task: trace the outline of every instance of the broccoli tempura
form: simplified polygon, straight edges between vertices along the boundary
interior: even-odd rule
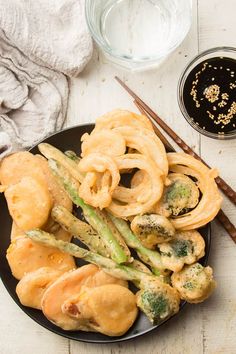
[[[171,278],[172,284],[178,291],[182,299],[187,301],[190,303],[198,303],[203,301],[208,298],[216,287],[216,283],[213,277],[213,273],[212,268],[208,266],[204,267],[198,263],[194,263],[196,264],[186,266],[179,272],[173,273]]]

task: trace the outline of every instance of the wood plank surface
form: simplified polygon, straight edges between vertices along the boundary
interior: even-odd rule
[[[97,116],[115,108],[124,108],[136,111],[131,99],[121,87],[114,80],[115,75],[119,76],[155,110],[159,113],[172,128],[211,165],[219,168],[221,175],[236,189],[236,140],[220,142],[216,140],[201,137],[188,124],[181,115],[177,101],[177,85],[179,77],[185,66],[196,54],[208,48],[220,45],[227,45],[236,46],[236,29],[235,22],[236,0],[223,1],[219,0],[193,0],[193,22],[189,33],[182,45],[159,68],[146,72],[132,73],[113,66],[102,54],[99,50],[95,49],[93,58],[82,74],[78,78],[70,80],[70,100],[68,112],[67,127],[87,122],[93,122]],[[99,345],[80,343],[62,338],[44,329],[25,315],[12,300],[0,282],[0,354],[127,354],[214,354],[218,353],[227,354],[236,354],[236,247],[231,240],[218,224],[214,223],[210,259],[218,283],[218,287],[213,296],[203,304],[186,306],[180,314],[163,326],[157,331],[133,341],[111,345]],[[224,201],[224,209],[236,225],[236,211],[230,202]]]
[[[213,354],[224,353],[236,353],[236,339],[235,335],[236,323],[236,269],[235,265],[236,257],[236,247],[223,229],[214,223],[212,238],[212,246],[209,263],[213,266],[218,286],[217,290],[211,300],[203,304],[202,322],[203,344],[204,352]],[[199,51],[201,52],[211,47],[226,46],[236,47],[236,29],[234,15],[236,4],[235,0],[219,1],[207,1],[201,0],[198,7],[199,39]],[[201,155],[208,161],[211,166],[216,166],[219,170],[222,177],[236,190],[236,140],[224,141],[214,140],[201,136]],[[236,213],[235,209],[229,201],[224,198],[223,207],[236,226]]]

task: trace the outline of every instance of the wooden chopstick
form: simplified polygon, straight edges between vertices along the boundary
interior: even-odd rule
[[[153,128],[153,129],[155,133],[160,139],[166,148],[171,152],[175,152],[175,151],[174,147],[173,147],[162,133],[153,122],[150,118],[151,117],[148,117],[146,112],[143,108],[138,101],[134,100],[134,103],[140,112],[142,114],[146,116],[151,121]]]
[[[221,224],[235,243],[236,243],[236,229],[225,213],[224,213],[222,209],[221,208],[216,217],[217,219]],[[174,148],[169,142],[159,129],[156,126],[152,121],[148,114],[143,108],[138,101],[134,100],[134,102],[141,114],[147,116],[152,123],[154,130],[156,134],[160,139],[163,143],[167,150],[171,152],[176,152]]]
[[[210,166],[185,143],[159,116],[143,101],[121,80],[116,76],[115,77],[115,78],[120,84],[139,104],[150,116],[181,148],[184,152],[193,156],[200,161],[210,168]],[[236,205],[236,193],[222,178],[218,176],[215,180],[217,184],[221,190],[230,200],[230,201]]]

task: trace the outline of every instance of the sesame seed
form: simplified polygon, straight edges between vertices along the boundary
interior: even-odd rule
[[[228,100],[229,99],[229,95],[226,93],[222,93],[221,97],[223,98],[221,99]]]
[[[217,85],[211,85],[204,90],[204,94],[207,100],[212,103],[219,99],[220,87]]]

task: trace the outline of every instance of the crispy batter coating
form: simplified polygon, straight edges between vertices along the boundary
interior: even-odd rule
[[[143,215],[139,215],[135,216],[131,223],[131,228],[133,232],[137,235],[145,247],[150,248],[155,248],[156,245],[160,243],[169,241],[169,240],[173,239],[175,233],[175,229],[169,220],[165,217],[161,215],[153,214],[145,214]]]
[[[55,248],[51,247],[47,247],[40,244],[32,241],[28,238],[24,236],[21,236],[14,239],[11,243],[7,251],[7,259],[13,275],[17,279],[21,279],[24,275],[28,273],[36,270],[42,267],[50,267],[57,270],[66,271],[76,268],[73,257],[67,254],[62,252]]]
[[[143,115],[141,115],[125,110],[119,109],[115,109],[97,118],[96,121],[95,131],[97,131],[105,128],[106,129],[111,129],[116,128],[122,126],[129,126],[142,129],[143,128],[150,129],[148,130],[153,131],[153,128],[151,123],[147,117]]]
[[[132,168],[137,168],[146,172],[150,180],[150,187],[146,195],[144,200],[140,200],[138,194],[135,200],[126,204],[122,204],[114,199],[112,201],[108,208],[109,211],[114,215],[118,217],[125,218],[135,215],[144,213],[148,211],[161,197],[163,190],[163,180],[161,176],[162,174],[161,170],[157,167],[153,160],[142,154],[125,154],[115,159],[119,169],[120,170]]]
[[[125,154],[126,147],[125,140],[119,132],[114,131],[106,129],[103,129],[96,132],[92,132],[89,136],[88,132],[84,134],[81,139],[82,142],[81,147],[81,152],[82,150],[81,156],[83,157],[91,153],[97,152],[111,156],[119,156]]]
[[[204,267],[198,263],[193,264],[185,266],[180,272],[173,273],[171,277],[172,285],[174,287],[177,289],[182,299],[190,303],[197,303],[202,302],[209,297],[212,293],[216,286],[216,282],[213,278],[213,272],[212,268],[208,266]]]
[[[161,170],[165,180],[168,173],[168,162],[164,145],[159,138],[155,133],[148,129],[142,128],[136,128],[126,125],[128,126],[117,127],[114,131],[118,132],[124,137],[125,141],[127,147],[133,149],[137,152],[142,154],[153,160],[157,167]]]
[[[18,227],[14,221],[12,222],[11,233],[11,237],[10,235],[11,241],[15,239],[16,237],[24,235],[24,231],[23,231]]]
[[[189,209],[193,209],[199,203],[200,193],[198,187],[194,181],[186,175],[179,173],[170,173],[167,177],[170,183],[169,185],[165,187],[161,200],[157,204],[155,211],[159,213],[168,217],[173,216],[177,216],[181,214],[185,213],[189,211]]]
[[[77,269],[71,272],[66,273],[62,276],[48,288],[43,297],[42,302],[42,309],[45,316],[52,322],[58,326],[66,330],[84,330],[83,325],[81,328],[76,318],[73,318],[62,312],[62,306],[64,302],[70,298],[70,297],[79,293],[81,289],[82,285],[89,287],[95,287],[100,286],[106,284],[118,284],[127,287],[127,282],[113,277],[107,274],[96,266],[91,264],[88,264]]]
[[[109,284],[91,288],[83,286],[78,294],[70,298],[63,303],[62,308],[63,313],[78,321],[78,328],[81,323],[86,325],[91,328],[91,330],[96,331],[111,336],[121,336],[132,326],[137,316],[138,312],[135,295],[128,289],[120,285],[114,284]]]
[[[44,175],[41,167],[34,155],[29,152],[25,151],[21,151],[13,154],[6,157],[1,161],[0,168],[0,180],[1,184],[9,186],[10,185],[18,183],[22,178],[30,176],[45,183]]]
[[[25,231],[29,230],[33,228],[39,228],[45,225],[48,219],[52,206],[52,200],[48,190],[46,186],[42,183],[36,179],[31,177],[23,177],[19,182],[8,187],[5,192],[5,196],[7,201],[9,212],[17,226],[22,230]]]
[[[153,280],[147,278],[145,286],[141,287],[141,289],[136,293],[137,301],[138,306],[143,310],[153,324],[158,324],[163,320],[173,315],[179,311],[180,296],[177,290],[173,288],[168,284],[161,282],[158,277],[151,279]]]
[[[79,188],[79,193],[80,197],[84,199],[84,201],[93,206],[102,209],[108,206],[111,202],[112,197],[112,193],[117,186],[120,180],[120,176],[118,168],[115,162],[110,156],[100,153],[91,153],[85,156],[80,162],[78,166],[81,172],[86,172],[85,176]]]
[[[195,262],[204,256],[205,252],[205,242],[203,238],[198,231],[194,230],[189,231],[177,231],[174,236],[174,239],[166,243],[159,244],[158,247],[161,255],[162,261],[166,268],[176,272],[180,271],[183,268],[184,264],[191,264]]]
[[[41,301],[44,294],[48,287],[58,278],[63,274],[63,272],[49,267],[43,267],[31,272],[30,272],[23,276],[23,277],[18,283],[16,288],[16,292],[19,299],[22,305],[33,308],[37,309],[41,309]]]
[[[223,199],[217,187],[215,180],[218,174],[215,169],[211,170],[200,161],[196,159],[192,156],[184,153],[169,153],[167,154],[169,165],[169,169],[173,172],[185,174],[189,176],[194,177],[197,181],[197,185],[202,194],[201,199],[195,208],[189,212],[179,217],[172,218],[172,223],[176,229],[185,230],[190,230],[198,228],[206,224],[212,220],[216,216],[220,209],[221,205]]]
[[[65,208],[70,211],[72,211],[72,202],[68,195],[64,189],[57,180],[50,169],[47,161],[43,156],[39,155],[35,155],[35,159],[39,160],[38,161],[39,166],[41,166],[42,171],[44,175],[47,186],[53,201],[53,206],[59,205],[64,207]]]

